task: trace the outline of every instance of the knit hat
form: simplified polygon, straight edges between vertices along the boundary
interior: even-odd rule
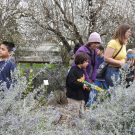
[[[74,51],[72,49],[69,53],[69,55],[74,55]]]
[[[92,32],[94,33],[91,33],[89,37],[88,42],[97,42],[101,43],[101,39],[99,34],[96,32]]]
[[[132,51],[132,49],[128,49],[127,52]]]

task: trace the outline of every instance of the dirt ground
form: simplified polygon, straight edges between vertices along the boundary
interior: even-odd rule
[[[68,103],[63,103],[65,104],[57,104],[53,107],[64,108],[68,106]],[[90,107],[86,107],[86,112],[89,108]]]
[[[56,104],[55,107],[63,108],[68,106],[68,103],[63,103],[65,104]]]

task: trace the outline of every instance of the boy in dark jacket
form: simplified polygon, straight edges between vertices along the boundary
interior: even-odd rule
[[[12,83],[11,76],[11,71],[13,72],[16,66],[15,66],[14,62],[13,62],[9,59],[9,55],[10,56],[12,52],[14,47],[15,47],[14,44],[15,43],[5,41],[4,40],[0,46],[0,84],[4,83],[5,81],[6,83],[6,87],[9,88],[11,83]],[[1,90],[4,91],[4,89],[0,89],[1,92]]]
[[[97,53],[97,60],[98,64],[97,65],[97,69],[98,69],[100,65],[104,62],[104,56],[103,51],[104,53],[104,47],[101,45],[99,45]],[[101,87],[101,83],[104,89],[108,89],[107,86],[106,81],[105,83],[105,78],[100,78],[96,77],[95,84],[96,85],[99,87]]]
[[[94,32],[90,34],[89,38],[87,43],[82,46],[76,51],[75,56],[80,52],[84,52],[84,53],[88,54],[89,58],[89,64],[86,68],[82,69],[84,70],[85,77],[85,80],[90,83],[94,83],[95,79],[96,79],[97,71],[97,49],[101,42],[101,38],[99,34],[96,32]],[[89,98],[89,92],[88,90],[86,96],[87,94],[87,96],[85,100],[85,102],[86,104]],[[72,66],[75,66],[76,65],[75,62],[74,62]]]
[[[66,82],[66,88],[67,90],[66,95],[68,100],[68,104],[71,105],[72,105],[72,110],[70,107],[70,111],[75,110],[76,114],[80,116],[81,110],[83,106],[84,108],[84,102],[86,95],[86,91],[90,90],[90,88],[88,88],[86,84],[84,84],[77,79],[80,79],[81,78],[85,80],[85,77],[83,69],[84,67],[85,69],[88,65],[89,57],[86,53],[82,52],[81,52],[77,54],[75,58],[75,62],[76,66],[73,66],[70,70],[67,77]]]

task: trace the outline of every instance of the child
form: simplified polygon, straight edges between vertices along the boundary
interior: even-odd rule
[[[66,88],[67,90],[66,94],[68,101],[68,103],[69,105],[74,104],[70,110],[70,111],[75,110],[77,114],[78,115],[80,116],[81,109],[82,105],[84,107],[83,103],[84,103],[86,92],[85,94],[86,90],[90,90],[87,86],[87,85],[82,83],[81,81],[80,83],[78,79],[83,78],[85,81],[85,77],[83,69],[84,67],[85,69],[88,65],[89,57],[86,53],[82,52],[81,52],[77,54],[75,58],[75,62],[76,66],[73,66],[70,70],[67,77],[66,82]]]
[[[98,49],[97,54],[97,59],[98,63],[97,66],[97,70],[99,68],[100,64],[104,62],[104,57],[103,53],[104,51],[104,47],[102,45],[98,45],[100,46],[96,49]],[[90,91],[88,103],[86,104],[90,105],[96,101],[96,95],[99,91],[93,89],[93,90]],[[101,83],[103,87],[105,89],[107,89],[107,85],[104,78],[96,78],[95,82],[95,86],[96,85],[99,87],[101,87]]]
[[[103,51],[104,53],[104,48],[101,44],[98,48],[97,55],[97,62],[98,60],[97,69],[98,69],[101,63],[102,64],[104,61],[104,56]],[[95,82],[95,86],[96,85],[99,87],[101,87],[101,83],[103,87],[105,89],[107,89],[107,85],[104,78],[96,78]]]
[[[94,33],[91,33],[88,39],[88,42],[82,46],[76,51],[75,55],[76,55],[80,52],[84,52],[84,53],[88,54],[89,58],[90,58],[89,61],[89,65],[85,68],[83,69],[85,74],[85,80],[90,83],[92,84],[95,81],[97,72],[97,49],[101,42],[101,38],[99,34],[96,32],[92,32]],[[89,96],[89,92],[91,91],[87,91],[85,102],[86,103],[88,102]],[[76,66],[75,65],[74,61],[72,66]]]
[[[134,68],[135,64],[135,51],[133,50],[128,50],[127,53],[126,63],[127,61],[131,61],[130,66],[130,68]],[[134,81],[135,68],[133,71],[132,69],[128,75],[127,73],[126,80],[127,84],[126,88],[127,88],[131,85],[129,83]]]
[[[10,72],[13,71],[14,71],[14,70],[16,66],[15,66],[14,62],[12,62],[9,58],[10,54],[11,56],[12,51],[15,46],[14,47],[14,43],[5,41],[4,40],[0,46],[0,84],[4,82],[6,82],[7,89],[8,87],[9,89],[11,82],[11,76]],[[2,90],[4,91],[3,88]]]
[[[69,68],[71,68],[72,64],[73,64],[75,55],[74,56],[74,51],[72,49],[69,53],[70,57],[69,64]]]

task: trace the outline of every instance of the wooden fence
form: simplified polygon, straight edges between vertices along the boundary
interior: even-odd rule
[[[19,60],[18,63],[30,63],[30,67],[31,66],[36,63],[40,64],[45,63],[50,63],[50,61],[23,61]]]
[[[18,63],[30,63],[30,67],[31,66],[36,63],[40,64],[45,63],[50,63],[50,61],[23,61],[19,60]],[[60,63],[58,62],[53,62],[56,63]],[[63,63],[63,62],[62,61],[62,63]]]

